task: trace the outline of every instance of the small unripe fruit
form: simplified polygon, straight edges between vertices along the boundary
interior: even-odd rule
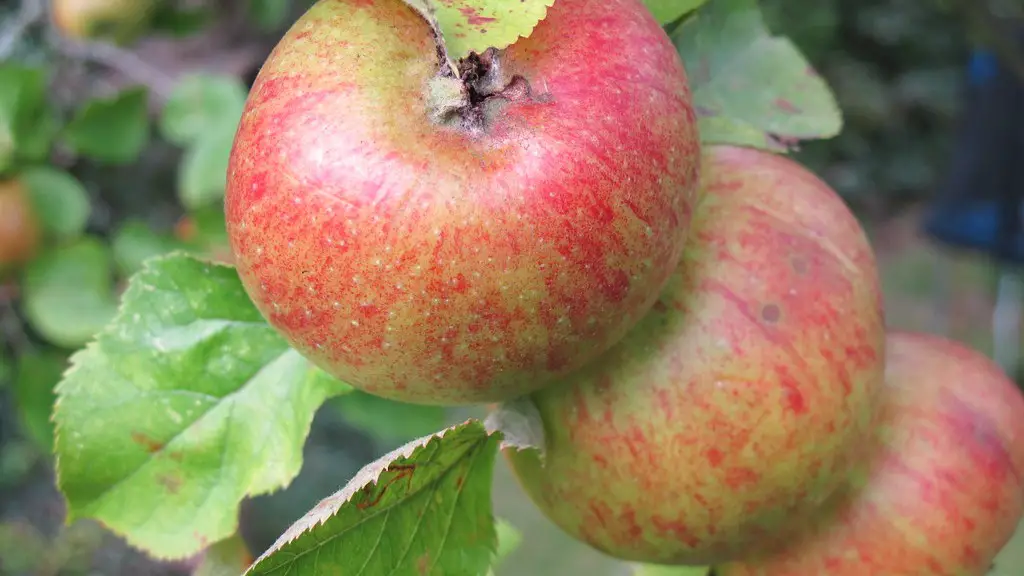
[[[52,0],[51,14],[55,27],[68,37],[85,40],[92,39],[108,40],[123,44],[133,41],[145,30],[157,5],[157,0]]]
[[[32,204],[22,184],[16,180],[0,181],[0,273],[25,263],[34,256],[41,240],[41,230]]]

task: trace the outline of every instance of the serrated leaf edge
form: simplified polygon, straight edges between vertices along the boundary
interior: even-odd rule
[[[484,434],[480,440],[485,441],[494,435],[478,420],[471,418],[461,423],[456,424],[434,433],[410,441],[363,466],[352,478],[353,481],[366,473],[368,479],[361,484],[349,483],[341,489],[322,499],[317,506],[329,499],[339,501],[343,505],[351,501],[353,496],[367,487],[377,485],[381,475],[399,458],[410,459],[415,452],[428,446],[431,442],[440,440],[451,432],[475,425],[479,426]],[[294,542],[310,531],[325,524],[337,514],[335,510],[335,514],[325,515],[316,522],[303,526],[301,530],[295,530],[302,518],[294,523],[265,551],[257,558],[242,575],[247,576],[266,558],[276,553],[286,546]],[[317,508],[313,507],[303,518]]]
[[[50,419],[54,427],[54,442],[53,446],[55,482],[67,509],[64,525],[70,525],[76,520],[89,516],[76,514],[73,507],[64,494],[61,470],[61,459],[58,447],[63,439],[62,435],[63,429],[57,414],[62,410],[63,390],[66,382],[79,369],[82,359],[99,347],[101,339],[112,334],[116,328],[127,316],[125,303],[136,291],[141,290],[139,282],[148,274],[156,272],[156,266],[163,261],[178,259],[185,259],[200,262],[206,265],[224,268],[234,267],[214,261],[209,261],[196,257],[180,249],[146,259],[138,272],[130,278],[127,289],[122,293],[116,314],[107,325],[93,336],[89,343],[68,357],[68,365],[54,389],[56,397]],[[114,529],[98,518],[93,518],[99,523],[112,532],[123,538],[129,545],[144,552],[157,560],[171,560],[180,558],[173,555],[164,555],[143,546],[129,533]],[[237,531],[237,517],[235,521]]]
[[[545,432],[543,422],[536,404],[528,397],[520,397],[502,403],[488,415],[484,422],[485,429],[491,434],[501,434],[500,449],[504,451],[509,449],[519,451],[536,450],[542,464],[545,458]],[[517,421],[525,421],[527,434],[515,434],[509,427],[510,415]]]
[[[446,65],[455,77],[459,76],[458,69],[451,55],[442,30],[436,17],[436,0],[403,0],[404,3],[420,15],[432,29],[438,49]],[[501,45],[491,45],[487,47],[502,50],[514,44],[522,39],[530,37],[537,26],[547,18],[548,11],[557,0],[543,0],[541,5],[545,8],[534,23],[529,27],[529,31],[524,34],[519,34],[510,41]],[[469,56],[473,51],[459,55],[458,59]],[[483,53],[486,49],[476,52]]]
[[[757,12],[758,23],[763,35],[758,41],[778,41],[790,44],[808,69],[814,71],[817,81],[822,83],[828,96],[828,106],[838,119],[835,130],[811,136],[793,135],[782,135],[757,128],[766,135],[765,142],[761,147],[750,144],[739,144],[701,138],[701,145],[735,145],[745,147],[765,149],[774,153],[788,153],[798,148],[800,142],[807,140],[826,140],[834,138],[840,134],[845,124],[845,119],[834,92],[828,84],[819,75],[805,55],[788,36],[776,33],[767,26],[761,7],[754,2],[752,10]],[[702,12],[715,3],[708,1],[690,13],[685,21],[670,34],[671,42],[678,47],[675,38],[685,33],[690,27],[697,26]],[[701,86],[692,86],[692,92],[695,106],[697,106],[697,96]],[[755,46],[751,45],[744,49],[741,54]],[[741,117],[734,119],[746,123]],[[702,117],[698,112],[698,124]],[[739,57],[738,55],[728,62],[731,62]]]

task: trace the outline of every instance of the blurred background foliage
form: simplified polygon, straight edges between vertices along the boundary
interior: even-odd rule
[[[284,30],[312,3],[305,0],[108,0],[115,17],[89,22],[71,8],[89,5],[85,0],[57,0],[67,9],[48,21],[27,9],[43,2],[0,0],[0,59],[24,67],[17,86],[30,86],[33,72],[40,75],[33,131],[46,137],[41,153],[15,158],[16,168],[7,172],[27,189],[45,234],[40,249],[22,269],[0,276],[0,569],[4,575],[136,575],[189,574],[201,561],[154,563],[88,521],[63,526],[63,504],[53,485],[51,405],[69,354],[86,342],[113,315],[119,290],[147,257],[179,248],[229,263],[220,204],[227,154],[244,99],[260,65]],[[846,118],[842,135],[829,141],[805,143],[794,155],[832,183],[861,217],[877,248],[893,326],[927,330],[936,314],[954,315],[954,336],[987,350],[993,270],[984,255],[938,250],[918,235],[917,208],[936,194],[950,162],[970,46],[994,42],[978,10],[1002,23],[1022,16],[1019,0],[762,0],[771,29],[791,37],[834,88]],[[354,393],[330,402],[318,415],[306,448],[303,472],[287,490],[248,501],[242,511],[242,533],[256,555],[317,501],[341,487],[362,465],[411,438],[426,434],[474,412],[406,406]],[[541,518],[519,491],[504,465],[497,468],[496,509],[527,535],[498,574],[626,574],[624,568],[571,541]],[[943,258],[957,267],[956,298],[936,301],[932,289],[933,268]],[[11,108],[14,81],[0,76],[0,122]],[[0,140],[0,170],[4,169],[3,144]],[[1019,556],[1008,566],[1024,566]]]
[[[939,183],[952,150],[951,136],[957,117],[970,40],[960,11],[931,1],[882,0],[799,2],[788,0],[768,0],[762,3],[772,29],[791,36],[834,89],[845,117],[844,130],[835,140],[807,143],[795,156],[824,177],[855,206],[878,218],[895,212],[900,206],[929,197]]]

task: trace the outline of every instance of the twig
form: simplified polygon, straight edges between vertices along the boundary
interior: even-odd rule
[[[52,44],[60,53],[71,58],[100,64],[117,71],[132,80],[148,87],[153,94],[162,100],[168,99],[176,84],[172,78],[150,64],[133,52],[121,48],[113,44],[101,42],[87,42],[70,39],[51,30]]]
[[[0,334],[14,352],[19,355],[26,353],[34,349],[31,341],[24,329],[20,319],[11,301],[6,296],[0,300]]]
[[[7,59],[19,40],[25,33],[31,27],[45,15],[43,0],[22,0],[19,12],[12,22],[0,32],[0,61]]]

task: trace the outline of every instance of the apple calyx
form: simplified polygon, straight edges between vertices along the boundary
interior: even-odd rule
[[[427,99],[428,113],[432,121],[441,126],[452,128],[476,136],[487,132],[496,115],[506,104],[523,101],[543,102],[548,99],[543,95],[535,95],[528,80],[521,75],[515,74],[507,78],[501,63],[501,53],[492,47],[482,54],[472,53],[456,62],[454,71],[442,60],[437,74],[428,82]]]

